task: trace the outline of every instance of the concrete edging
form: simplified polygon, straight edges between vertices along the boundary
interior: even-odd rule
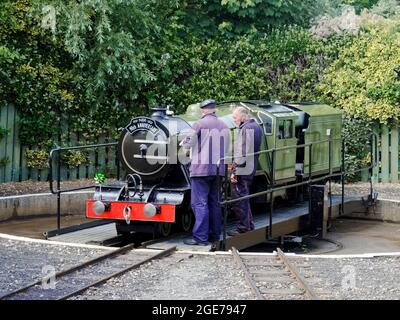
[[[370,220],[383,221],[387,222],[400,223],[400,200],[384,199],[378,199],[375,208],[370,208],[368,209],[363,205],[361,200],[353,201],[345,204],[344,208],[345,213],[344,216],[354,218]],[[339,206],[332,208],[332,218],[339,218]]]
[[[0,197],[0,221],[5,221],[10,219],[31,217],[50,216],[55,216],[57,211],[57,196],[50,193],[41,193],[39,194],[34,194],[14,196]],[[74,192],[63,193],[61,197],[61,215],[85,215],[85,204],[86,200],[91,199],[93,195],[94,191],[78,191]]]

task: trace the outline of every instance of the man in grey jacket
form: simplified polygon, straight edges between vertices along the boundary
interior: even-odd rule
[[[234,123],[239,127],[239,132],[236,140],[235,147],[234,161],[232,166],[233,172],[231,176],[232,190],[235,198],[243,197],[250,194],[250,190],[257,168],[259,155],[253,153],[259,153],[263,133],[261,128],[255,121],[249,117],[249,111],[243,107],[237,107],[232,114]],[[246,232],[254,230],[253,216],[251,211],[249,199],[246,199],[235,202],[232,208],[239,220],[235,231],[229,231],[227,235],[234,236]]]

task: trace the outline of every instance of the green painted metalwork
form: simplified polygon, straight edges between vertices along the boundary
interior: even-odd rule
[[[398,128],[393,127],[392,129],[391,127],[391,164],[390,168],[391,172],[390,179],[392,183],[396,183],[399,182],[399,157],[399,132]]]
[[[300,143],[297,136],[299,128],[306,125],[306,117],[308,122],[304,133],[305,139],[304,144],[329,139],[327,133],[331,133],[331,138],[339,141],[332,141],[332,151],[331,158],[333,170],[341,167],[341,145],[340,140],[342,124],[342,112],[327,105],[317,104],[308,105],[296,104],[287,105],[262,101],[233,101],[220,104],[217,109],[217,116],[227,124],[235,138],[235,127],[232,120],[231,113],[235,107],[242,106],[248,109],[252,116],[264,129],[264,135],[262,143],[262,150],[291,146],[295,146]],[[277,151],[275,155],[274,175],[277,182],[296,180],[296,148]],[[312,151],[312,171],[316,174],[328,171],[329,163],[329,142],[322,144],[314,144]],[[259,159],[259,174],[271,175],[270,164],[272,160],[271,155],[263,153]],[[200,109],[198,104],[190,105],[185,114],[180,116],[191,123],[201,117]],[[304,173],[308,173],[308,150],[304,150],[305,154]]]
[[[305,133],[305,143],[310,143],[329,139],[329,133],[332,140],[332,155],[331,153],[332,168],[335,169],[339,168],[341,163],[341,144],[340,140],[335,141],[335,139],[340,139],[342,127],[342,113],[336,109],[329,106],[320,104],[308,105],[295,105],[295,106],[309,115],[309,123]],[[328,171],[329,165],[329,144],[327,141],[326,143],[313,145],[312,150],[312,169],[313,173],[325,172]],[[307,175],[309,171],[309,161],[308,150],[305,151],[305,166],[304,171]]]
[[[389,176],[390,178],[389,171],[390,166],[389,159],[389,151],[390,153],[389,144],[389,129],[387,126],[383,126],[382,130],[381,139],[381,181],[384,182],[388,182],[390,181]]]

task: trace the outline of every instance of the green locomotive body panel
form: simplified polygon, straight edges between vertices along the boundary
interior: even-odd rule
[[[304,138],[304,143],[311,143],[329,139],[328,130],[330,131],[332,141],[331,144],[331,166],[333,171],[340,169],[341,163],[341,144],[342,116],[342,112],[339,110],[324,104],[293,104],[293,106],[305,112],[309,116],[307,129],[305,129]],[[329,142],[325,142],[318,144],[313,144],[312,149],[312,172],[314,175],[318,174],[327,173],[329,169]],[[304,158],[304,173],[308,175],[309,169],[309,155],[308,148],[306,148]]]
[[[249,100],[247,101],[239,101],[223,102],[217,106],[217,116],[228,125],[231,131],[232,147],[236,138],[238,129],[233,122],[232,111],[236,106],[242,106],[250,111],[250,115],[263,129],[264,134],[261,146],[261,150],[285,148],[286,149],[275,151],[274,160],[274,172],[271,171],[273,152],[262,153],[259,158],[257,175],[266,175],[269,182],[273,173],[276,184],[287,183],[296,180],[296,163],[302,167],[300,174],[308,174],[309,168],[309,160],[308,147],[302,150],[295,146],[328,139],[327,130],[331,131],[332,139],[340,139],[332,142],[332,156],[331,163],[333,172],[340,168],[341,160],[341,144],[340,140],[342,124],[342,112],[324,104],[290,104],[270,103],[263,101]],[[327,173],[329,166],[329,142],[313,144],[312,151],[312,175]],[[186,113],[179,116],[190,123],[190,124],[202,117],[198,103],[188,107]]]

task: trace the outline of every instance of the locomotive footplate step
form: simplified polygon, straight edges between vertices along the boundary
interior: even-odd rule
[[[273,235],[278,236],[291,233],[299,230],[299,225],[308,221],[308,215],[309,205],[308,200],[289,207],[278,208],[274,210],[272,221],[272,227]],[[266,229],[269,225],[269,213],[255,213],[253,218],[255,227],[255,230],[250,232],[231,237],[227,235],[226,238],[226,250],[233,246],[242,249],[264,242],[266,239]],[[164,249],[172,245],[176,246],[177,250],[203,251],[209,251],[211,248],[211,244],[207,246],[189,245],[184,244],[183,241],[191,238],[191,234],[180,235],[167,240],[158,242],[147,246],[147,248],[156,249]],[[332,196],[332,208],[341,205],[341,196]],[[236,227],[235,220],[227,223],[227,231],[234,231]],[[351,197],[350,197],[345,197],[344,203],[360,199]]]
[[[106,240],[117,237],[117,232],[115,223],[106,224],[99,226],[90,228],[68,233],[48,238],[48,240],[53,241],[75,243],[89,244],[98,243],[104,243]]]

